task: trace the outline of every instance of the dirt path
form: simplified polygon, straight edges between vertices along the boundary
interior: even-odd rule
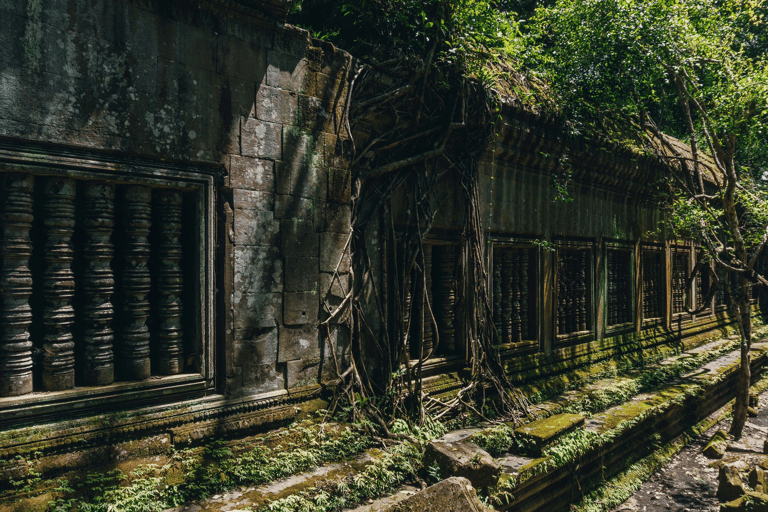
[[[718,469],[709,465],[713,462],[702,455],[702,449],[717,429],[721,428],[727,431],[730,425],[729,419],[713,427],[684,449],[663,468],[655,474],[628,500],[611,512],[654,512],[658,511],[685,512],[718,512],[719,503],[716,497]],[[768,460],[768,456],[762,454],[764,440],[768,431],[768,390],[760,395],[760,407],[757,417],[748,419],[740,444],[743,451],[729,450],[721,461],[728,462],[742,460],[751,467],[763,463],[764,468]]]

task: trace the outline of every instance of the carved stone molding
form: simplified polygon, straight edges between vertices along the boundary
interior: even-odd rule
[[[33,219],[33,200],[34,180],[33,176],[13,173],[6,173],[0,178],[0,257],[2,264],[0,271],[0,369],[0,396],[16,396],[30,393],[33,389],[32,366],[32,343],[29,338],[29,329],[32,319],[32,314],[29,301],[32,291],[32,276],[29,266],[29,259],[32,253],[31,240],[29,234]]]
[[[45,326],[43,370],[43,386],[45,390],[55,391],[73,388],[75,383],[75,365],[73,329],[75,317],[73,302],[75,290],[75,282],[72,266],[74,254],[72,243],[75,221],[75,207],[76,185],[75,180],[59,177],[50,177],[44,179],[44,220],[46,240],[43,250],[45,269],[43,276],[43,294],[45,301],[43,312],[43,322]]]

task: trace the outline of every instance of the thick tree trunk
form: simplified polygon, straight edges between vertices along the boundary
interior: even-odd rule
[[[750,382],[751,378],[750,361],[751,335],[751,320],[749,299],[747,294],[748,282],[744,277],[740,276],[739,281],[740,286],[737,311],[738,321],[741,337],[741,350],[739,379],[737,384],[736,397],[733,413],[733,421],[729,433],[736,438],[740,438],[747,418]]]

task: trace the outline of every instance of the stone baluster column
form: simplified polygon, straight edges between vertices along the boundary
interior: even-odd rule
[[[32,292],[32,276],[29,266],[29,259],[32,253],[32,246],[29,234],[33,219],[33,195],[34,185],[33,176],[11,173],[0,175],[0,257],[2,264],[0,271],[0,352],[0,396],[16,396],[30,393],[33,389],[32,366],[32,343],[29,338],[29,329],[32,319],[31,307],[28,302]]]
[[[423,252],[424,270],[426,285],[426,297],[424,297],[423,289],[421,293],[422,297],[423,334],[422,345],[422,357],[426,356],[433,349],[433,321],[432,317],[435,312],[435,306],[432,287],[432,245],[426,244],[422,244]],[[431,315],[427,305],[427,301],[432,311]]]
[[[75,316],[72,302],[74,297],[75,283],[72,267],[74,253],[72,245],[72,237],[74,232],[76,184],[74,180],[60,177],[46,178],[44,185],[44,222],[46,238],[43,254],[45,269],[43,276],[43,296],[45,300],[45,306],[43,310],[43,323],[45,327],[43,369],[43,386],[45,390],[54,391],[75,388],[75,366],[73,328]]]
[[[151,223],[151,189],[143,186],[128,186],[123,190],[124,198],[123,212],[124,224],[124,240],[125,268],[122,277],[122,287],[124,298],[122,313],[121,344],[121,364],[123,377],[127,380],[143,380],[151,377],[150,356],[150,336],[148,326],[148,320],[150,307],[148,297],[151,284],[150,273],[147,265],[150,254],[150,247],[148,239]]]
[[[587,288],[588,286],[586,278],[587,274],[587,255],[586,251],[579,251],[579,256],[577,260],[579,265],[578,272],[578,295],[577,299],[578,309],[578,317],[579,321],[578,328],[579,331],[587,331]]]
[[[114,309],[111,301],[115,283],[111,266],[114,250],[111,238],[114,225],[114,185],[103,182],[86,182],[83,188],[83,222],[85,233],[83,252],[85,267],[83,275],[83,293],[84,297],[83,320],[85,327],[83,338],[84,347],[83,378],[86,385],[108,385],[114,382],[114,353],[113,349],[114,337],[113,327]]]
[[[503,299],[502,308],[502,339],[503,343],[508,344],[513,341],[513,281],[514,277],[513,272],[513,257],[511,249],[504,249],[502,257],[502,295]]]
[[[157,350],[157,370],[162,375],[180,374],[184,368],[182,312],[183,275],[181,267],[182,253],[182,245],[180,240],[182,232],[182,197],[180,192],[169,190],[157,191],[155,199],[157,229],[158,233],[157,256],[158,262],[156,279],[158,296],[157,306],[157,328],[154,339]]]
[[[521,277],[521,273],[520,256],[519,251],[513,249],[512,254],[512,292],[513,296],[512,303],[512,341],[518,343],[522,341],[521,308],[521,291],[520,287]]]
[[[531,338],[529,319],[529,279],[528,272],[529,262],[528,260],[529,254],[527,250],[522,250],[520,257],[520,295],[521,293],[520,304],[521,332],[522,339],[527,339]]]
[[[438,300],[440,314],[438,317],[440,324],[440,342],[442,346],[441,354],[453,354],[456,352],[455,335],[455,319],[456,285],[454,275],[457,253],[455,245],[446,245],[441,248],[440,273],[440,296]]]
[[[502,252],[500,248],[495,248],[493,252],[493,319],[495,327],[500,337],[502,332]]]

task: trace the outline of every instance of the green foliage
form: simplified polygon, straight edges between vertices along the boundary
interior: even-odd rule
[[[304,0],[294,6],[291,20],[299,25],[307,28],[315,35],[336,43],[360,57],[384,60],[392,55],[416,56],[425,60],[434,44],[434,62],[436,67],[456,66],[467,76],[471,76],[490,87],[495,83],[495,74],[485,65],[489,62],[515,61],[520,59],[525,45],[516,20],[509,12],[495,8],[497,3],[490,0],[459,0],[448,2],[441,0],[362,0],[348,1],[320,0]]]
[[[314,468],[324,463],[347,459],[368,448],[372,442],[370,437],[350,428],[331,424],[300,424],[293,427],[269,444],[254,444],[236,455],[224,441],[212,441],[203,451],[186,449],[175,452],[170,462],[161,468],[152,464],[140,466],[128,475],[118,471],[88,475],[81,483],[61,483],[57,492],[60,497],[49,504],[54,510],[88,512],[110,512],[117,509],[123,512],[157,512],[244,485],[258,485]]]
[[[515,437],[513,428],[505,424],[501,424],[482,431],[472,436],[471,441],[475,443],[484,450],[493,456],[497,457],[509,451],[515,444]]]

